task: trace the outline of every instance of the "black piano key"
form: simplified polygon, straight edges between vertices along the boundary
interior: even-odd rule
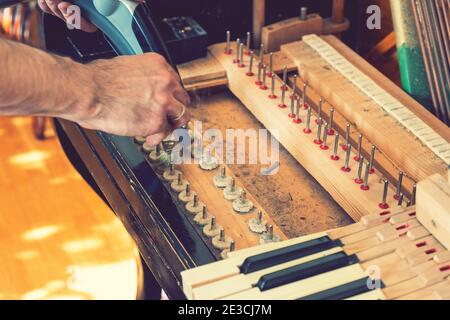
[[[368,287],[368,283],[372,281],[369,276],[364,278],[360,279],[329,289],[310,295],[297,299],[300,300],[340,300],[345,299],[374,290]],[[386,286],[380,281],[380,290]]]
[[[331,240],[328,236],[324,236],[315,239],[274,250],[273,251],[260,254],[246,258],[242,265],[240,267],[240,272],[244,274],[250,273],[274,266],[283,263],[304,257],[336,247],[342,246],[342,243],[338,240]]]
[[[360,262],[356,255],[349,256],[343,251],[326,256],[278,271],[262,276],[258,281],[257,285],[261,291],[272,289],[289,283],[301,280],[324,273],[348,266]]]

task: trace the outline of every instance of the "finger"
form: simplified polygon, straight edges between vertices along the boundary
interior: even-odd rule
[[[68,2],[63,2],[65,1],[58,3],[58,8],[61,12],[63,15],[65,21],[70,24],[73,25],[75,21],[75,19],[74,15],[76,14],[75,12],[71,13],[68,12],[68,8],[72,5]],[[83,18],[81,16],[80,23],[80,29],[87,32],[95,32],[97,29],[94,25],[88,22]]]
[[[149,136],[146,139],[147,144],[151,145],[149,146],[154,146],[158,145],[162,141],[171,133],[172,129],[167,122],[167,125],[159,132]]]
[[[167,110],[167,115],[169,122],[172,126],[174,128],[178,128],[182,126],[187,123],[190,119],[190,113],[188,109],[185,105],[174,99],[173,104],[172,102]]]
[[[48,13],[52,13],[51,9],[48,6],[45,0],[38,0],[39,7],[40,7],[42,11]]]
[[[65,19],[63,15],[58,7],[58,4],[62,1],[60,0],[46,0],[46,3],[48,7],[54,15],[62,19],[62,20],[66,20]]]

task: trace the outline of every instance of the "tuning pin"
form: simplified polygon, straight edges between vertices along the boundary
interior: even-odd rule
[[[217,249],[223,250],[229,248],[232,240],[231,238],[225,235],[225,233],[224,229],[221,229],[219,235],[215,236],[212,240],[212,242],[213,246]]]
[[[340,136],[338,132],[336,132],[335,135],[334,145],[333,150],[333,154],[330,158],[334,161],[336,161],[340,159],[338,155],[338,151],[339,141]]]
[[[287,84],[287,66],[284,66],[283,73],[283,78],[282,76],[283,83],[280,89],[283,91],[286,91],[288,89]]]
[[[361,132],[358,136],[357,154],[354,158],[355,161],[359,161],[360,157],[361,157],[362,147],[362,136]]]
[[[279,108],[285,108],[287,107],[285,103],[285,100],[286,90],[282,90],[281,95],[280,103],[278,105]]]
[[[369,173],[374,173],[374,169],[373,164],[374,166],[374,160],[376,148],[375,145],[372,145],[371,148],[371,153],[369,161],[370,167]]]
[[[225,249],[221,252],[221,258],[223,259],[227,259],[229,257],[229,253],[235,251],[235,242],[232,240],[231,240],[229,248]]]
[[[244,55],[244,44],[242,43],[240,43],[239,48],[239,56],[238,61],[239,59],[238,66],[239,68],[243,68],[245,67],[243,55]]]
[[[185,190],[180,193],[178,197],[180,201],[185,202],[183,203],[188,203],[189,201],[193,201],[194,196],[192,192],[191,193],[191,188],[189,183],[186,183]]]
[[[401,191],[398,197],[398,200],[397,204],[398,206],[402,206],[403,202],[403,199],[404,195]]]
[[[253,208],[254,207],[253,202],[248,199],[247,199],[245,190],[242,190],[240,195],[238,199],[234,200],[232,205],[234,210],[239,213],[246,213],[250,212]]]
[[[399,173],[398,180],[397,184],[396,193],[394,196],[395,199],[398,200],[400,195],[402,192],[402,185],[403,175],[404,175],[403,171],[400,171]]]
[[[273,74],[271,76],[271,92],[269,96],[270,99],[276,99],[277,97],[277,95],[275,93],[275,80],[276,76],[277,75]]]
[[[263,60],[264,56],[264,44],[261,43],[260,47],[259,56],[259,64],[263,64],[264,62],[263,63],[264,58]]]
[[[263,65],[260,63],[258,64],[257,81],[255,83],[256,85],[261,86],[263,84],[262,79],[262,69]]]
[[[296,100],[296,108],[295,117],[293,121],[294,123],[299,124],[303,121],[300,118],[300,98],[298,96],[294,99]]]
[[[215,216],[211,216],[211,218],[209,222],[209,224],[205,225],[203,229],[203,232],[207,237],[212,238],[218,236],[223,228],[216,223],[216,218]]]
[[[346,156],[344,166],[340,169],[345,172],[350,172],[351,170],[349,166],[350,157],[351,153],[351,145],[349,144],[347,144],[346,149]]]
[[[234,178],[231,178],[230,181],[229,185],[224,189],[224,198],[228,200],[233,200],[238,199],[242,191],[242,188],[238,187],[236,187]]]
[[[183,179],[182,174],[183,173],[179,172],[177,174],[177,179],[171,183],[171,187],[173,191],[180,192],[184,191],[186,187],[187,182]]]
[[[228,55],[229,55],[233,52],[232,51],[230,44],[231,40],[231,35],[230,31],[226,31],[226,44],[225,51],[224,53]]]
[[[272,51],[269,55],[269,64],[267,74],[268,77],[272,77],[273,73],[273,55]]]
[[[309,108],[309,106],[306,101],[307,84],[306,80],[303,85],[302,98],[303,107],[305,110]]]
[[[328,137],[328,123],[325,123],[325,125],[323,134],[322,145],[321,143],[320,147],[322,150],[327,150],[329,149],[327,141]]]
[[[193,195],[193,199],[187,203],[185,207],[188,213],[195,215],[196,215],[200,212],[202,212],[204,204],[203,202],[199,201],[198,196],[194,191]]]
[[[254,76],[254,74],[252,70],[253,70],[253,64],[254,56],[253,51],[250,51],[249,66],[248,73],[247,71],[246,75],[252,77],[250,76]]]
[[[387,202],[388,189],[389,183],[387,179],[384,179],[383,182],[383,190],[382,201],[379,205],[379,206],[381,209],[385,209],[389,208],[389,206]]]
[[[345,144],[342,145],[342,148],[345,152],[347,149],[347,147],[350,143],[350,125],[348,122],[346,126],[345,140]]]
[[[411,205],[415,205],[416,203],[416,193],[417,185],[415,182],[413,185],[411,200]]]
[[[304,130],[303,128],[303,132],[306,134],[310,134],[312,131],[310,127],[311,119],[311,108],[308,108],[307,112],[306,121],[306,126]]]
[[[287,115],[291,118],[295,118],[295,110],[294,112],[295,104],[295,99],[294,95],[291,95],[290,98],[290,113]]]
[[[240,62],[239,57],[240,52],[239,54],[240,43],[241,43],[239,38],[237,38],[236,43],[236,56],[234,60],[233,59],[233,63],[238,64]]]
[[[318,123],[318,119],[322,117],[323,100],[324,99],[320,98],[318,106],[318,114],[317,118],[315,122],[316,122],[317,125]]]
[[[315,144],[320,145],[321,145],[323,141],[321,139],[322,122],[322,118],[319,118],[318,121],[317,135],[315,140],[314,141]]]
[[[204,226],[210,223],[211,219],[211,218],[208,214],[207,208],[206,205],[203,205],[201,212],[198,213],[194,218],[194,222],[201,226]]]
[[[267,90],[268,88],[266,82],[266,66],[267,65],[263,64],[262,69],[262,83],[260,87],[261,90]]]
[[[272,225],[268,225],[267,227],[267,231],[262,234],[260,238],[260,243],[263,244],[274,242],[277,242],[281,240],[280,236],[273,233],[273,227]]]
[[[356,184],[362,184],[364,182],[362,178],[362,171],[364,159],[365,158],[361,157],[360,158],[358,162],[358,168],[356,178],[354,180]]]
[[[334,120],[334,108],[332,108],[330,109],[329,124],[328,135],[334,135],[335,132],[333,128]]]
[[[251,34],[252,33],[248,32],[246,34],[246,48],[245,55],[249,56],[252,55],[251,46]]]
[[[167,181],[172,181],[177,179],[180,172],[179,171],[174,169],[174,167],[173,163],[170,163],[168,169],[166,169],[163,173],[163,178]]]
[[[365,171],[364,180],[363,184],[360,187],[360,189],[365,191],[369,190],[370,186],[369,188],[368,182],[370,169],[369,163],[366,163],[366,167]]]
[[[227,176],[225,166],[222,166],[220,171],[221,171],[219,175],[215,175],[213,178],[214,185],[219,188],[224,188],[229,185],[231,178],[232,177]]]
[[[298,75],[294,75],[293,78],[292,93],[291,97],[297,98],[298,97],[296,93],[297,91],[297,79]]]

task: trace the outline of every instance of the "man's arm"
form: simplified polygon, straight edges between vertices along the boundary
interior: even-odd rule
[[[119,57],[108,60],[99,60],[89,64],[83,65],[66,58],[49,54],[40,50],[6,40],[0,39],[0,72],[4,85],[0,86],[0,115],[45,115],[63,118],[74,121],[87,128],[92,128],[120,135],[137,135],[150,136],[149,142],[156,145],[175,128],[189,121],[188,112],[176,122],[169,120],[178,118],[184,107],[189,104],[189,97],[180,84],[177,75],[160,55],[151,53],[138,56]]]

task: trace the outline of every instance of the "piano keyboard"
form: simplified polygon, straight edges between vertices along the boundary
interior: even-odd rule
[[[432,187],[427,190],[428,185],[419,182],[418,191],[421,199],[428,196],[441,200],[441,206],[429,206],[398,208],[363,217],[358,223],[325,232],[262,246],[250,248],[230,253],[228,259],[182,272],[183,290],[189,299],[248,299],[252,300],[293,299],[319,300],[324,299],[450,299],[450,254],[445,245],[448,234],[440,235],[431,234],[425,226],[431,215],[439,212],[441,216],[434,215],[433,219],[438,226],[447,221],[450,214],[448,193],[450,186],[438,190],[435,186],[442,183],[443,178],[431,177]]]
[[[348,61],[335,49],[320,37],[313,34],[302,37],[304,42],[313,49],[324,59],[363,92],[372,99],[386,112],[393,117],[430,149],[450,167],[450,144],[400,102],[395,98],[380,87],[376,83]]]

